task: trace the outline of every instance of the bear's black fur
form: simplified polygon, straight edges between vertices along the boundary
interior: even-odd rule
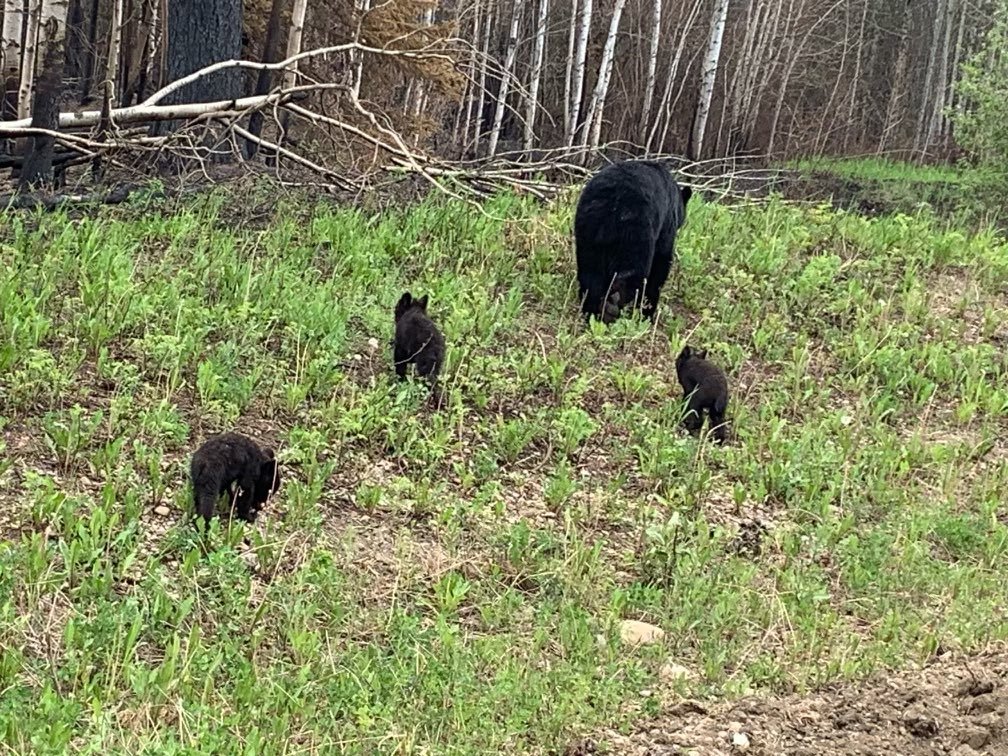
[[[678,380],[684,392],[684,399],[688,411],[684,418],[684,423],[689,430],[696,431],[702,427],[704,410],[707,410],[712,434],[719,444],[725,442],[727,435],[727,427],[725,421],[725,414],[729,399],[727,379],[723,369],[706,360],[707,350],[694,351],[687,344],[676,359],[676,369]]]
[[[209,438],[193,455],[190,469],[197,516],[207,521],[213,516],[216,503],[222,494],[228,493],[238,517],[249,522],[254,522],[260,508],[279,487],[280,481],[279,469],[272,449],[262,449],[252,439],[237,433],[224,433]],[[238,485],[238,491],[233,489],[234,484]]]
[[[678,185],[666,167],[654,161],[626,161],[606,166],[587,183],[577,205],[574,223],[577,271],[582,311],[587,316],[593,315],[607,323],[615,319],[624,307],[636,304],[648,318],[653,318],[660,292],[667,279],[674,259],[676,234],[686,221],[686,205],[692,194],[691,187]]]
[[[426,378],[434,385],[444,360],[445,352],[445,341],[442,334],[427,314],[428,295],[414,299],[410,292],[404,292],[395,308],[394,360],[396,372],[400,379],[405,379],[408,365],[415,364],[417,375]]]

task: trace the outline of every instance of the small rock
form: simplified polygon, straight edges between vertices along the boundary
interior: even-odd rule
[[[158,505],[154,508],[154,513],[160,516],[167,516],[170,514],[170,510],[168,506],[162,504]]]
[[[352,360],[355,362],[361,362],[363,358],[361,354],[357,353],[352,356]]]
[[[750,746],[750,741],[748,736],[743,732],[735,732],[732,736],[732,745],[739,750],[747,750]]]
[[[984,747],[990,739],[990,732],[985,728],[977,726],[968,726],[962,733],[962,743],[973,749],[978,750]]]
[[[940,729],[936,719],[928,715],[927,711],[923,705],[919,704],[915,704],[906,710],[903,717],[904,725],[909,733],[917,737],[926,738],[930,738],[936,735]]]
[[[375,337],[369,338],[367,343],[369,348],[372,352],[376,351],[379,347],[379,342]]]
[[[670,683],[680,679],[689,679],[692,675],[689,669],[683,666],[673,662],[667,662],[659,669],[659,678],[666,683]]]
[[[665,632],[659,627],[641,621],[633,620],[624,620],[620,626],[620,637],[624,644],[632,646],[652,644],[659,642],[664,638]]]
[[[982,693],[975,696],[971,702],[966,707],[971,713],[980,714],[988,713],[994,711],[996,707],[996,702],[994,696],[990,693]]]
[[[727,726],[728,731],[734,733],[738,733],[742,731],[743,727],[742,723],[737,721],[731,721]]]

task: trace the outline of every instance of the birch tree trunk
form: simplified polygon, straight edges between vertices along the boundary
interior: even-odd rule
[[[587,48],[591,22],[592,0],[584,0],[578,31],[578,36],[573,65],[573,79],[570,104],[569,119],[565,127],[565,146],[572,147],[580,115],[586,64]]]
[[[567,126],[571,117],[572,79],[575,45],[577,34],[577,24],[579,4],[579,0],[571,0],[571,4],[568,35],[568,44],[565,68],[563,103],[563,123],[565,137],[566,136]]]
[[[526,108],[523,147],[526,154],[531,151],[535,135],[534,128],[535,119],[538,106],[538,98],[542,73],[546,39],[549,2],[545,0],[540,0],[536,31],[528,99]]]
[[[473,4],[473,12],[474,16],[471,37],[473,45],[469,52],[465,68],[466,81],[458,106],[452,133],[452,143],[458,145],[464,142],[464,135],[468,134],[471,122],[472,109],[475,92],[475,80],[478,54],[475,47],[480,37],[481,5],[480,0],[476,0]]]
[[[679,77],[679,68],[690,32],[699,15],[703,0],[695,0],[683,25],[675,52],[670,63],[665,85],[658,113],[651,127],[645,146],[646,151],[650,151],[655,142],[655,137],[663,121],[665,126],[656,148],[660,151],[666,142],[668,128],[674,106],[670,105],[673,82],[681,78],[680,89],[685,83],[685,77]]]
[[[493,11],[494,5],[488,1],[487,6],[487,12],[484,22],[484,33],[482,43],[480,75],[478,89],[478,99],[474,121],[473,149],[474,153],[478,154],[483,128],[483,114],[486,96],[486,85],[489,62],[489,50],[491,31],[494,20]]]
[[[295,56],[301,51],[302,40],[307,7],[307,0],[294,0],[292,10],[291,25],[289,30],[285,55],[285,59]],[[296,62],[286,70],[282,79],[282,87],[287,88],[295,86],[297,79],[297,72],[298,64]],[[289,123],[289,112],[285,110],[280,119],[280,134],[277,141],[278,145],[282,146],[287,134]]]
[[[307,5],[307,0],[294,0],[292,12],[292,17],[285,58],[289,58],[298,54],[301,49]],[[297,77],[297,62],[284,73],[283,83],[284,87],[290,87],[295,85]]]
[[[114,107],[117,95],[115,87],[119,63],[122,35],[123,9],[123,0],[114,0],[113,4],[109,35],[108,54],[105,75],[103,83],[104,100],[110,108]]]
[[[948,75],[949,58],[951,53],[951,40],[954,23],[955,6],[953,0],[943,0],[943,13],[944,36],[936,80],[936,94],[924,146],[925,153],[935,144],[939,135],[944,129],[946,93],[950,86]]]
[[[710,33],[701,75],[701,83],[691,143],[691,158],[698,159],[703,150],[703,144],[718,67],[729,5],[729,0],[715,0],[711,20]]]
[[[854,112],[858,99],[858,94],[861,83],[861,75],[864,51],[866,25],[869,9],[870,0],[864,0],[857,42],[857,52],[852,82],[849,95],[845,124],[845,130],[842,148],[842,152],[847,152],[854,119]]]
[[[44,18],[39,35],[39,70],[31,110],[32,118],[31,127],[55,132],[59,127],[59,121],[68,3],[63,0],[52,2],[47,1],[41,5],[41,14]],[[18,188],[20,193],[39,185],[50,186],[54,182],[53,161],[55,141],[51,134],[34,134],[25,141],[24,158]]]
[[[958,73],[962,55],[963,43],[968,11],[966,2],[960,2],[958,30],[952,66],[952,76],[954,80]],[[947,111],[951,111],[955,108],[956,96],[956,86],[949,85],[947,92],[947,99],[945,105]],[[951,120],[946,117],[943,121],[941,135],[947,139],[951,136],[952,132]]]
[[[936,0],[934,24],[924,24],[932,31],[927,46],[929,52],[924,85],[921,95],[921,101],[918,108],[918,116],[914,139],[914,152],[926,151],[926,130],[930,121],[930,114],[929,109],[936,94],[934,90],[934,79],[937,68],[937,59],[941,52],[938,40],[942,32],[941,25],[944,19],[944,7],[948,0]]]
[[[847,59],[850,49],[850,40],[851,10],[849,2],[845,2],[844,29],[842,44],[841,58],[834,83],[822,117],[820,118],[814,143],[814,150],[816,154],[821,154],[824,149],[825,145],[835,129],[840,128],[835,120],[829,116],[838,111],[835,104],[840,85],[846,71]],[[826,130],[827,122],[831,128]]]
[[[353,67],[353,71],[352,90],[355,97],[359,97],[360,93],[363,70],[363,52],[354,50],[352,58],[354,62]],[[355,32],[355,41],[360,43],[361,39],[361,32],[364,19],[371,7],[371,0],[355,0],[355,7],[358,13],[358,20]],[[477,7],[477,24],[478,22],[478,5]]]
[[[659,46],[662,15],[662,0],[654,0],[652,7],[652,22],[650,38],[650,46],[644,92],[644,101],[641,119],[642,137],[646,135],[654,97],[654,90],[656,81],[657,61]]]
[[[3,22],[0,43],[0,55],[2,55],[2,76],[5,80],[13,76],[15,82],[20,79],[22,38],[22,34],[24,18],[22,0],[4,0],[3,7]]]
[[[414,118],[418,118],[424,109],[427,98],[427,90],[426,81],[422,78],[417,78],[414,90],[414,97],[411,114]],[[424,11],[422,15],[421,22],[424,27],[429,27],[433,24],[434,14],[434,10],[433,6],[429,6]],[[420,133],[416,133],[414,143],[416,144]]]
[[[20,87],[18,94],[18,119],[27,118],[30,113],[34,83],[36,54],[41,14],[41,0],[31,0],[28,8],[25,29],[24,47],[21,63]]]
[[[612,15],[595,86],[590,101],[583,128],[582,145],[593,149],[598,146],[605,101],[607,94],[612,71],[615,48],[621,19],[626,0],[616,0]]]
[[[521,0],[513,0],[509,34],[507,48],[500,86],[497,98],[494,119],[488,142],[488,156],[495,155],[505,112],[508,94],[515,62],[517,50],[519,26],[523,9]]]
[[[909,56],[909,47],[908,40],[913,0],[906,0],[900,32],[896,62],[881,135],[878,144],[877,152],[880,154],[888,148],[892,133],[903,119],[899,112],[902,102],[906,81]]]

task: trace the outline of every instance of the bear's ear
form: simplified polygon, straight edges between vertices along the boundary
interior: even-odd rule
[[[412,303],[412,297],[411,293],[407,291],[400,298],[394,309],[397,322],[401,316],[408,310]]]
[[[688,344],[683,347],[678,359],[685,360],[691,356],[692,350]]]
[[[270,448],[264,448],[263,452],[265,456],[268,460],[273,460],[275,457],[274,449]]]
[[[689,185],[684,185],[680,187],[680,191],[683,205],[685,207],[692,195],[692,189]]]
[[[421,308],[422,310],[426,311],[429,297],[425,295],[415,300],[415,304]]]
[[[707,350],[705,349],[703,350],[698,350],[694,356],[698,359],[705,360],[707,356]]]

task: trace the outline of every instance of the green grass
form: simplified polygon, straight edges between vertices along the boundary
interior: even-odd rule
[[[549,752],[585,732],[624,727],[658,711],[677,694],[715,697],[805,687],[922,661],[943,647],[974,651],[1007,636],[1008,338],[1005,322],[1008,244],[992,232],[968,234],[924,214],[867,219],[822,208],[695,204],[680,242],[681,261],[656,329],[634,319],[587,329],[577,316],[569,234],[573,195],[547,210],[505,195],[483,209],[439,201],[383,213],[283,202],[260,219],[250,209],[264,198],[216,194],[182,206],[137,203],[84,220],[59,214],[4,217],[0,297],[0,742],[12,752],[207,753],[450,753]],[[189,522],[188,456],[206,434],[235,427],[277,447],[288,477],[254,528],[215,521],[205,551]],[[395,382],[391,366],[392,307],[403,289],[426,294],[449,342],[445,407],[432,410],[421,385]],[[681,430],[673,359],[687,336],[729,370],[736,443],[721,450]],[[633,650],[620,646],[617,623],[625,617],[653,622],[666,630],[665,644]],[[692,672],[672,688],[657,673],[669,660]],[[756,549],[743,537],[755,519],[767,529]]]
[[[786,164],[789,169],[805,173],[826,172],[854,180],[863,181],[912,183],[917,184],[952,184],[965,186],[985,183],[991,176],[972,168],[966,168],[948,164],[924,165],[881,157],[866,156],[854,158],[834,158],[826,157],[797,159]]]

